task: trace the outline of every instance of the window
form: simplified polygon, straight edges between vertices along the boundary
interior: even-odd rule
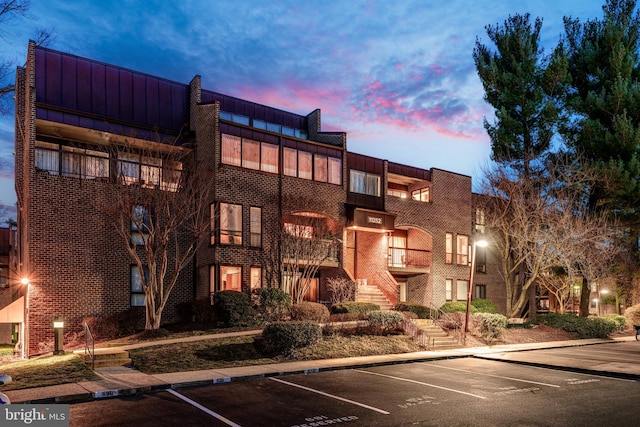
[[[222,163],[231,165],[240,166],[241,164],[240,148],[241,144],[241,138],[232,135],[222,134],[222,150],[221,148],[222,156]]]
[[[475,265],[475,269],[476,273],[486,273],[486,252],[487,248],[478,246],[476,244]]]
[[[177,191],[180,184],[180,180],[182,171],[182,163],[178,161],[168,160],[163,161],[162,185],[162,189],[168,191]]]
[[[148,284],[149,276],[149,271],[147,267],[143,266],[144,281],[140,274],[140,269],[136,266],[131,266],[130,269],[131,298],[130,299],[131,306],[145,306],[146,299],[144,289],[144,285]]]
[[[476,208],[475,223],[475,228],[476,232],[480,233],[484,233],[485,231],[485,213],[484,209],[480,208]]]
[[[388,244],[389,248],[388,255],[388,267],[406,267],[406,256],[407,240],[406,236],[392,236],[394,235],[388,237]]]
[[[445,237],[446,241],[445,248],[445,261],[448,265],[449,264],[453,263],[453,234],[451,233],[446,233]]]
[[[241,280],[241,266],[221,266],[220,269],[221,278],[220,283],[220,290],[227,290],[242,291]]]
[[[408,198],[407,197],[407,191],[396,189],[389,189],[391,188],[387,189],[387,194],[388,196],[397,197],[404,199]]]
[[[342,185],[342,164],[341,159],[332,157],[328,157],[328,182],[332,184]]]
[[[220,203],[220,243],[224,244],[241,245],[242,243],[242,206],[224,203]]]
[[[451,301],[452,299],[452,286],[453,282],[452,279],[446,279],[445,284],[445,293],[446,301]]]
[[[399,288],[399,302],[407,302],[407,282],[398,282]]]
[[[486,285],[481,284],[477,284],[475,285],[474,286],[474,298],[477,299],[486,299]]]
[[[261,208],[257,207],[250,207],[250,245],[254,247],[260,247],[262,243],[261,240],[262,229],[261,218]]]
[[[278,173],[278,159],[279,147],[276,145],[266,143],[262,143],[261,148],[262,157],[261,160],[261,170],[265,172],[274,173]]]
[[[139,205],[134,207],[131,216],[131,222],[130,226],[132,242],[137,245],[144,245],[146,236],[147,238],[151,228],[151,225],[149,211],[143,206]]]
[[[469,261],[468,254],[469,249],[469,245],[468,236],[464,235],[457,235],[457,245],[456,249],[457,259],[457,265],[468,265]]]
[[[456,300],[459,301],[466,301],[467,299],[468,287],[468,280],[456,280]]]
[[[58,144],[54,144],[38,141],[36,141],[35,158],[35,165],[36,169],[49,172],[49,174],[58,175],[60,166],[59,163],[60,156]]]
[[[256,170],[260,170],[260,144],[259,142],[247,139],[242,139],[242,167]]]
[[[139,156],[134,154],[128,153],[118,153],[118,172],[120,176],[124,183],[129,184],[134,183],[139,181],[140,175],[140,169]]]
[[[213,295],[216,291],[216,282],[215,277],[216,279],[215,269],[215,265],[210,265],[209,270],[209,277],[210,297],[211,303],[213,303]]]
[[[328,182],[328,175],[327,168],[328,164],[327,160],[327,156],[320,155],[316,154],[314,157],[314,180],[321,182]]]
[[[291,176],[297,176],[297,150],[290,148],[285,147],[283,150],[283,171],[284,175]]]
[[[298,151],[298,177],[300,178],[312,180],[312,154],[307,152],[302,151]]]
[[[417,190],[412,191],[412,199],[417,201],[426,202],[430,202],[430,190],[427,186],[427,188],[424,188]]]
[[[361,171],[351,170],[350,173],[350,191],[356,193],[364,194],[379,197],[380,195],[380,176],[375,174],[366,173]]]
[[[252,290],[254,289],[261,288],[262,286],[262,273],[261,268],[257,267],[251,267],[250,272],[250,286]]]
[[[211,203],[210,208],[210,243],[211,245],[215,244],[215,222],[216,214],[215,205]]]

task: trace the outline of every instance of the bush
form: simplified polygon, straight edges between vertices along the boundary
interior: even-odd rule
[[[324,323],[328,321],[330,316],[329,310],[324,305],[319,303],[303,301],[303,302],[293,305],[291,309],[291,316],[292,320],[303,321],[311,321],[320,323]]]
[[[376,304],[372,303],[364,302],[359,302],[349,301],[331,305],[331,313],[367,313],[380,310],[380,306]]]
[[[406,303],[398,303],[394,308],[394,310],[404,312],[408,312],[415,313],[419,319],[426,319],[430,317],[430,310],[428,307],[416,304]]]
[[[192,310],[196,318],[196,321],[203,323],[209,323],[214,321],[215,317],[214,308],[211,303],[211,298],[207,296],[208,297],[199,297],[194,300],[192,304]]]
[[[617,325],[617,329],[621,331],[625,329],[627,325],[625,316],[614,314],[609,314],[602,317],[613,320],[616,324]]]
[[[503,314],[479,312],[478,313],[474,313],[472,318],[475,326],[477,327],[484,340],[489,344],[499,337],[501,331],[507,327],[507,318]]]
[[[137,327],[139,316],[133,309],[129,309],[112,315],[102,316],[94,316],[83,319],[88,325],[94,338],[101,340],[117,338],[123,336],[130,335],[138,331]]]
[[[256,290],[256,294],[259,300],[258,310],[266,321],[273,321],[282,320],[290,315],[290,311],[292,304],[292,299],[290,294],[279,288],[260,288]]]
[[[447,302],[440,307],[441,310],[446,313],[462,312],[466,313],[467,307],[467,303],[464,301],[457,301],[453,302]],[[469,309],[469,313],[475,313],[479,310],[474,306],[470,304]]]
[[[223,323],[226,327],[253,326],[258,325],[260,321],[259,313],[251,306],[250,296],[242,292],[227,290],[214,293],[214,310],[216,320]]]
[[[574,333],[577,337],[582,339],[589,338],[606,338],[618,328],[618,322],[614,319],[605,317],[591,318],[579,317],[574,314],[567,313],[563,314],[557,313],[550,313],[542,315],[538,315],[533,318],[531,323],[538,324],[544,324],[548,326],[561,329],[567,332]]]
[[[288,322],[274,322],[267,325],[262,332],[262,341],[265,351],[272,354],[288,354],[294,349],[311,345],[319,341],[322,337],[322,328],[316,323],[308,321],[290,321]]]
[[[637,304],[630,307],[626,308],[625,313],[625,317],[628,325],[639,325],[640,323],[640,304]]]
[[[367,318],[374,334],[379,335],[395,330],[400,329],[404,318],[401,312],[395,311],[372,311]]]
[[[327,281],[327,287],[331,294],[331,303],[340,303],[346,301],[352,301],[355,299],[356,287],[356,283],[350,280],[343,278],[328,278]]]
[[[490,313],[497,314],[498,312],[496,305],[492,301],[485,299],[480,298],[471,300],[471,305],[476,308],[478,312]]]

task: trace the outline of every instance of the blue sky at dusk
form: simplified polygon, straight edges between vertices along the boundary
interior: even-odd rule
[[[542,37],[545,47],[554,47],[562,33],[563,15],[586,19],[601,17],[604,0],[541,0],[483,1],[451,0],[444,2],[424,0],[317,0],[235,0],[129,1],[31,0],[30,18],[1,23],[0,55],[24,65],[28,39],[33,37],[35,27],[54,28],[55,38],[51,48],[186,83],[199,74],[204,88],[305,115],[320,107],[324,131],[347,131],[347,150],[427,169],[434,167],[476,177],[490,160],[489,140],[482,125],[484,116],[492,120],[492,110],[483,100],[483,90],[473,63],[472,53],[476,37],[488,44],[484,26],[502,23],[510,14],[525,13],[544,18]],[[13,179],[14,120],[13,115],[0,117],[0,203],[14,210],[15,198]]]

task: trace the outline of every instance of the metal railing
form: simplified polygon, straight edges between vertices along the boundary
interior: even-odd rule
[[[430,303],[429,307],[430,313],[430,318],[439,326],[444,330],[453,331],[453,335],[456,340],[460,343],[464,340],[463,328],[450,314],[446,313],[439,308]]]
[[[88,354],[91,361],[91,369],[94,370],[95,360],[95,341],[93,335],[90,330],[89,325],[84,321],[85,344],[85,355]]]
[[[405,268],[427,268],[431,267],[431,251],[426,250],[422,250],[390,247],[388,250],[388,267]]]

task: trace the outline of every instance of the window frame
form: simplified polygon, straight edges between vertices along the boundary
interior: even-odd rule
[[[219,240],[220,244],[232,245],[237,246],[241,246],[243,241],[243,209],[242,205],[223,202],[219,202]],[[239,221],[237,217],[233,222],[233,224],[229,224],[228,215],[232,210],[233,216],[239,214]],[[240,228],[228,228],[232,225]]]
[[[130,305],[133,307],[142,307],[146,306],[146,294],[144,290],[143,280],[140,276],[140,272],[137,265],[132,264],[130,267]],[[149,277],[149,271],[147,266],[143,265],[143,275],[145,276],[144,281],[148,283]],[[134,283],[137,283],[139,280],[139,291],[137,287],[134,291]],[[141,294],[143,296],[142,303],[140,303],[139,298]],[[134,282],[134,277],[138,278]]]
[[[469,236],[462,234],[456,234],[456,265],[469,265]]]
[[[445,234],[445,263],[448,264],[453,264],[453,233],[447,232]]]
[[[250,243],[249,241],[251,247],[262,247],[262,208],[260,207],[251,206],[250,209]],[[253,217],[257,214],[257,218]]]

